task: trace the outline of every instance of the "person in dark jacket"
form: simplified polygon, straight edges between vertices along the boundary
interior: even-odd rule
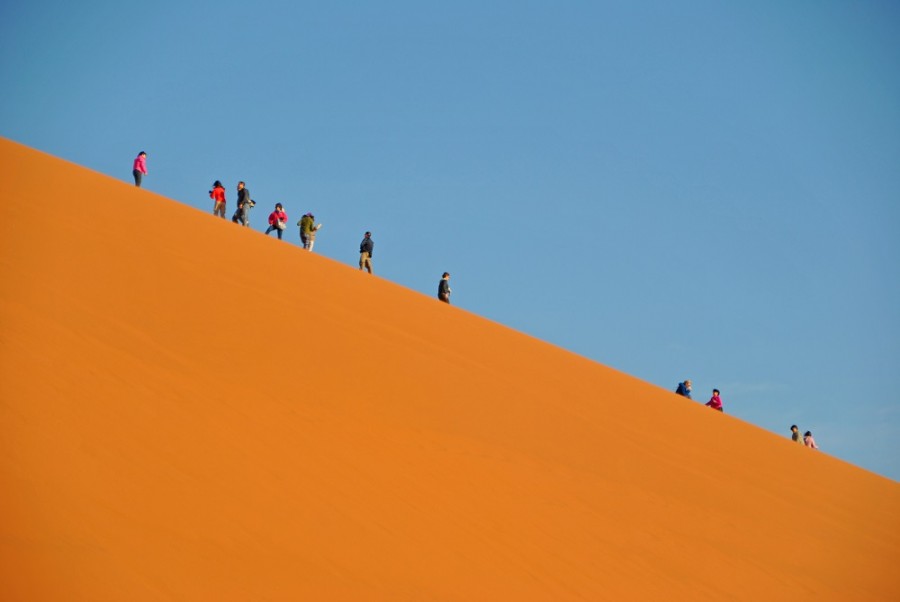
[[[359,268],[361,272],[365,268],[369,274],[373,274],[372,265],[372,255],[374,247],[374,242],[371,237],[371,232],[366,231],[360,245],[360,253]]]
[[[691,380],[687,379],[683,382],[679,383],[676,392],[679,395],[681,395],[689,399],[692,399],[691,392],[692,391]]]
[[[450,299],[451,289],[449,285],[450,275],[448,272],[444,272],[438,286],[438,298],[442,301],[448,304],[450,303]]]
[[[232,219],[232,223],[239,223],[246,227],[249,227],[249,212],[253,204],[250,197],[249,189],[246,189],[245,182],[241,181],[237,185],[237,207]]]

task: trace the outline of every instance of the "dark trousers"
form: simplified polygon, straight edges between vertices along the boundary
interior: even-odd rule
[[[134,171],[133,169],[133,175],[135,182],[135,186],[139,187],[141,186],[142,176],[143,175],[141,171],[135,169]]]

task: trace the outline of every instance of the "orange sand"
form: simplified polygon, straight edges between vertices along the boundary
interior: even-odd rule
[[[111,178],[0,139],[4,207],[0,246],[0,600],[17,600],[900,600],[900,488],[897,483],[811,450],[586,359],[391,283],[148,192]]]

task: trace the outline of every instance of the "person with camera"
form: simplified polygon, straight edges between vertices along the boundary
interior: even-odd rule
[[[213,214],[219,216],[224,219],[225,215],[226,202],[225,195],[225,189],[220,181],[216,180],[213,185],[213,190],[209,190],[209,195],[214,201],[214,209]]]
[[[316,224],[314,215],[310,212],[306,213],[298,223],[300,230],[300,238],[304,249],[310,252],[313,251],[314,244],[317,231],[321,228],[321,224]]]
[[[269,216],[268,220],[269,226],[264,234],[268,235],[274,229],[277,233],[278,239],[281,240],[287,221],[288,217],[281,203],[276,203],[274,211]]]
[[[249,189],[245,188],[245,182],[241,181],[237,185],[237,208],[232,218],[232,223],[240,223],[245,227],[249,227],[249,211],[256,204],[250,197]]]

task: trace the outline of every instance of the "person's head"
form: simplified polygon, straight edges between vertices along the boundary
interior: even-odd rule
[[[310,212],[309,212],[305,215],[311,218],[314,218],[314,215]]]
[[[140,151],[138,154],[139,157],[146,157],[147,155],[148,154],[144,151]]]
[[[364,235],[365,238],[367,238],[371,237],[371,232],[367,231],[366,231]]]
[[[218,180],[216,180],[213,185],[214,188],[223,187],[221,182]]]
[[[790,428],[791,431],[793,432],[797,432],[798,430],[798,426],[796,425],[792,425]]]
[[[448,279],[450,278],[450,274],[448,272],[444,272],[442,276],[443,279]]]
[[[282,204],[280,203],[276,203],[275,208],[277,210],[282,210],[283,208]]]
[[[685,387],[687,388],[691,388],[692,382],[690,379],[686,379],[684,382]]]
[[[713,389],[713,395],[717,396],[720,395],[720,391],[717,389]]]
[[[244,188],[245,187],[245,183],[243,181],[239,181],[237,185],[237,187],[239,190]]]
[[[811,431],[808,431],[804,433],[804,437],[811,437],[812,435]]]

